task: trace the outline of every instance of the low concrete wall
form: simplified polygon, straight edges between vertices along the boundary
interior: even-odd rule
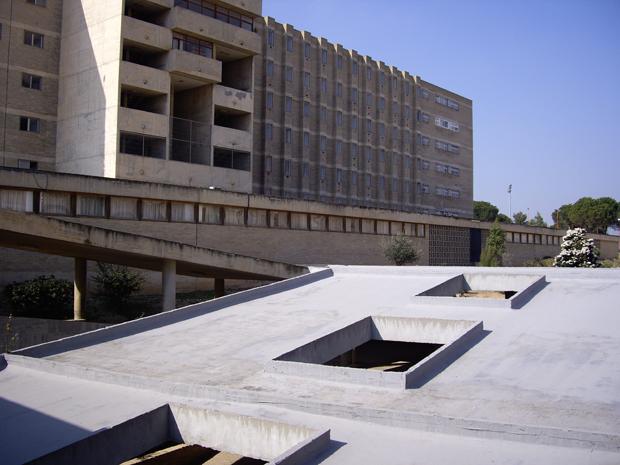
[[[0,351],[12,351],[83,333],[109,326],[106,324],[81,321],[69,321],[48,319],[0,316],[0,328],[2,345]]]

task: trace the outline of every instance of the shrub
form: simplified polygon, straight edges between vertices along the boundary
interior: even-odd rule
[[[600,264],[602,268],[620,268],[620,253],[616,258],[603,260]]]
[[[555,257],[554,262],[554,267],[579,267],[594,268],[599,266],[598,261],[598,251],[594,245],[593,240],[586,237],[586,231],[582,228],[576,228],[567,230],[562,242],[560,254]]]
[[[554,258],[552,257],[545,257],[541,258],[536,258],[528,260],[525,261],[522,266],[527,267],[553,267],[554,265]]]
[[[94,294],[100,301],[107,310],[126,315],[131,312],[129,306],[131,296],[140,290],[144,282],[144,278],[138,273],[130,270],[125,266],[121,266],[97,262],[97,271],[93,278],[96,288]]]
[[[407,265],[405,264],[413,263],[418,260],[418,253],[413,244],[409,239],[404,236],[395,236],[388,241],[384,248],[384,253],[386,258],[398,266]]]
[[[55,278],[52,274],[49,276],[42,276],[20,283],[15,282],[9,285],[4,289],[10,306],[13,310],[15,316],[64,319],[71,318],[73,314],[72,308],[73,290],[73,284],[69,281]]]
[[[504,233],[496,221],[489,231],[485,247],[481,254],[480,263],[481,266],[497,267],[502,265],[502,256],[505,250],[505,237]]]

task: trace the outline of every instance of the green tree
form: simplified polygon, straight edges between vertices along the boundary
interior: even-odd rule
[[[109,264],[97,262],[97,271],[93,278],[96,285],[95,295],[101,302],[106,309],[127,316],[132,317],[133,313],[129,307],[130,299],[132,295],[140,290],[144,282],[143,276],[136,272],[130,270],[125,266]]]
[[[494,205],[488,202],[484,201],[473,201],[473,207],[474,219],[491,222],[495,220],[500,210]]]
[[[72,317],[73,284],[69,281],[55,278],[52,274],[49,276],[40,276],[28,281],[17,283],[15,282],[5,287],[5,294],[12,309],[15,315],[28,317],[41,318],[68,319]]]
[[[540,212],[537,212],[534,218],[527,223],[531,226],[543,227],[547,227],[548,226],[546,222],[544,220]]]
[[[481,254],[480,265],[483,266],[495,267],[502,266],[502,257],[505,250],[505,234],[496,221],[489,231],[485,246]]]
[[[509,224],[513,222],[509,216],[502,213],[499,213],[496,218],[496,220],[500,223],[502,223]]]
[[[573,204],[567,204],[562,206],[553,212],[552,216],[556,227],[564,229],[573,228],[582,228],[597,233],[605,233],[608,227],[612,225],[618,224],[618,217],[620,214],[620,203],[609,197],[604,197],[596,199],[589,197],[583,197]]]
[[[520,211],[513,215],[514,223],[516,224],[523,225],[527,224],[527,215]]]
[[[400,266],[415,262],[418,258],[418,253],[413,244],[406,236],[395,236],[388,241],[384,248],[384,253],[386,258],[397,266]]]
[[[576,228],[567,230],[562,242],[560,254],[555,257],[554,262],[554,267],[577,267],[594,268],[599,266],[598,259],[599,252],[596,248],[592,239],[586,237],[586,231],[581,228]]]

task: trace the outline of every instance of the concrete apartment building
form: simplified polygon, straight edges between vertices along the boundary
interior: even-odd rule
[[[279,24],[271,18],[265,18],[256,25],[262,37],[262,54],[257,59],[255,87],[254,175],[254,192],[289,198],[299,198],[340,204],[445,214],[464,217],[471,217],[473,180],[472,131],[472,105],[471,101],[398,69],[288,25]]]
[[[368,57],[261,16],[261,0],[204,1],[200,0],[8,0],[0,6],[2,28],[0,61],[4,64],[0,102],[2,106],[2,165],[200,187],[343,204],[470,217],[472,198],[472,130],[471,101]]]

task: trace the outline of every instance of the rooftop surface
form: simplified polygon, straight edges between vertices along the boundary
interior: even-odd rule
[[[164,404],[177,401],[331,430],[330,448],[311,463],[334,464],[384,463],[396,464],[499,463],[620,463],[620,271],[535,268],[379,267],[336,267],[254,290],[37,347],[6,356],[8,364],[0,373],[0,426],[0,447],[14,463],[21,463]],[[275,358],[369,316],[380,316],[483,321],[484,333],[459,356],[431,374],[423,384],[409,390],[274,373],[268,368]],[[417,301],[418,294],[462,273],[501,274],[509,284],[511,275],[545,275],[547,284],[518,309],[445,302]]]

